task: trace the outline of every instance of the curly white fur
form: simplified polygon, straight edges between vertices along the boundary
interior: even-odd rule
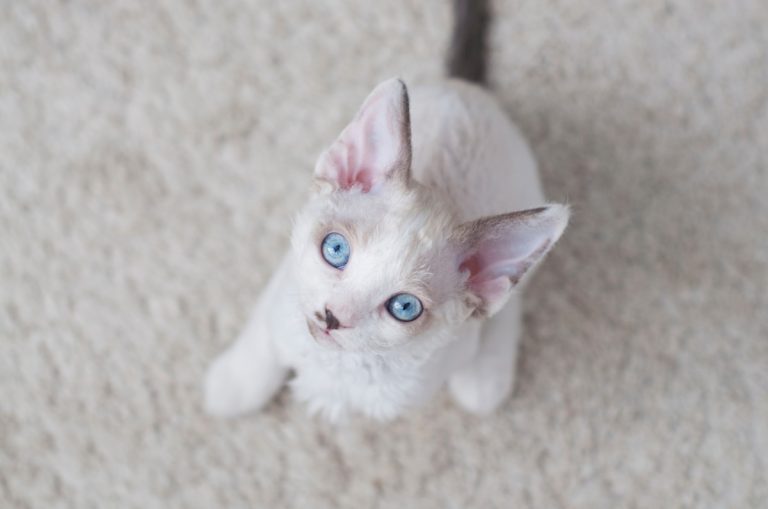
[[[454,81],[414,89],[410,104],[404,84],[392,79],[378,86],[340,137],[318,161],[316,192],[298,215],[292,238],[292,249],[261,296],[249,325],[231,348],[215,361],[206,378],[206,407],[213,414],[231,416],[262,407],[279,389],[291,368],[297,373],[290,383],[293,393],[313,410],[334,419],[355,410],[377,419],[389,419],[431,397],[446,381],[459,405],[474,413],[490,413],[507,396],[513,383],[516,347],[520,331],[520,281],[560,237],[568,221],[568,207],[545,203],[533,158],[527,144],[490,95],[478,87]],[[352,245],[352,259],[342,272],[330,266],[321,257],[319,243],[331,231],[342,232]],[[403,290],[418,296],[425,306],[423,315],[409,324],[397,321],[387,313],[385,303],[390,296]],[[322,310],[330,308],[347,327],[333,330],[322,322]],[[513,215],[509,211],[531,209]]]

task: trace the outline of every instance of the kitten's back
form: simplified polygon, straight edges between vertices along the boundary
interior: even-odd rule
[[[462,221],[505,212],[535,207],[545,202],[538,176],[536,163],[528,144],[518,129],[509,119],[498,102],[485,89],[461,80],[447,80],[433,85],[414,87],[411,92],[411,115],[413,150],[413,175],[416,180],[442,194],[453,206]]]

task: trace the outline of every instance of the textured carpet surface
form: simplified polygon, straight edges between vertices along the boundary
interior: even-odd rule
[[[291,217],[306,195],[314,158],[335,136],[371,87],[394,74],[414,83],[439,77],[451,20],[447,2],[266,2],[20,2],[0,2],[0,507],[266,508],[669,507],[768,507],[768,8],[763,0],[628,0],[612,1],[497,1],[490,62],[492,83],[507,109],[530,136],[551,200],[568,200],[576,210],[572,226],[530,286],[517,391],[498,415],[483,420],[464,415],[444,395],[426,408],[385,427],[358,419],[336,428],[310,417],[284,394],[262,414],[228,422],[211,419],[201,412],[200,383],[206,365],[236,334],[264,282],[287,246]]]

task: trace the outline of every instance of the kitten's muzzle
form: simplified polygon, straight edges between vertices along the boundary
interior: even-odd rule
[[[318,311],[314,313],[314,318],[317,320],[312,322],[314,326],[323,330],[326,334],[333,330],[350,328],[343,324],[339,320],[330,309],[324,307],[324,314]]]
[[[326,328],[329,330],[339,329],[341,325],[339,321],[329,309],[325,307],[325,316],[324,320],[326,324]]]

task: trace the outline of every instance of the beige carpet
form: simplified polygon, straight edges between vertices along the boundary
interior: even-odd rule
[[[464,415],[444,396],[429,407],[386,427],[357,419],[338,429],[312,419],[285,394],[263,414],[231,422],[213,420],[201,412],[200,383],[206,365],[236,334],[260,288],[286,248],[291,216],[305,196],[315,156],[334,137],[373,84],[395,74],[411,82],[439,77],[451,15],[444,1],[355,2],[277,1],[102,2],[6,1],[0,4],[0,508],[150,508],[467,508],[768,507],[768,7],[763,0],[610,1],[499,1],[492,41],[492,83],[508,109],[531,137],[551,199],[571,201],[576,213],[571,227],[530,288],[517,392],[498,416],[482,420]]]

